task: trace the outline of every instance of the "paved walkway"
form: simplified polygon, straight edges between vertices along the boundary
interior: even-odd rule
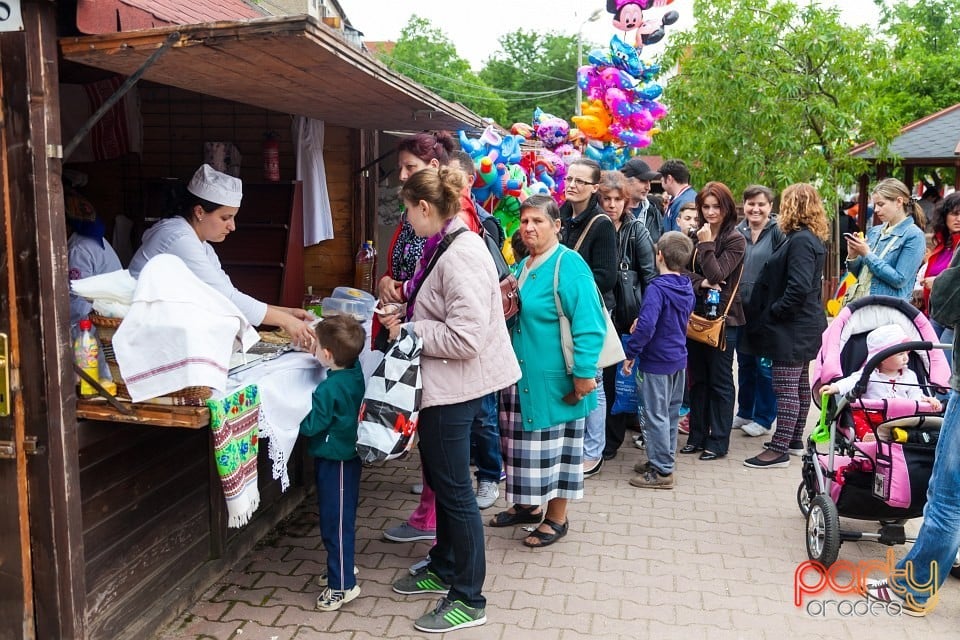
[[[728,458],[708,463],[680,455],[674,491],[639,490],[628,485],[634,463],[642,460],[642,452],[630,446],[586,484],[586,499],[571,505],[569,536],[546,550],[530,550],[519,544],[524,534],[518,529],[487,529],[487,625],[455,632],[457,640],[622,638],[753,639],[882,637],[957,638],[960,615],[960,581],[949,577],[937,608],[927,618],[840,615],[834,607],[820,617],[793,606],[794,570],[806,557],[804,520],[794,500],[801,470],[798,458],[787,469],[749,470],[741,462],[758,451],[762,438],[748,438],[735,430]],[[391,591],[391,582],[427,553],[427,543],[395,544],[381,540],[380,531],[409,514],[418,499],[408,489],[419,478],[417,457],[364,472],[358,522],[357,559],[362,596],[335,613],[315,612],[314,601],[320,590],[313,578],[324,570],[324,553],[316,522],[316,505],[306,503],[157,637],[166,639],[275,640],[326,638],[423,638],[411,622],[434,605],[437,596],[401,596]],[[852,561],[883,558],[888,548],[872,543],[844,543],[840,558]],[[485,519],[505,506],[503,497],[494,508],[484,512]],[[829,592],[819,598],[853,601]]]

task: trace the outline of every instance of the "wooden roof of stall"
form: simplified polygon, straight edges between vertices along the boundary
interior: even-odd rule
[[[133,74],[172,33],[179,32],[179,40],[144,73],[144,79],[275,111],[311,117],[335,125],[366,129],[471,129],[485,126],[480,117],[462,105],[449,102],[410,79],[386,67],[373,56],[347,43],[341,34],[307,15],[245,21],[173,26],[118,33],[61,38],[59,43],[63,56],[68,60],[125,75]]]
[[[933,166],[956,166],[960,157],[960,103],[952,106],[913,122],[902,128],[900,134],[890,143],[888,151],[892,154],[900,157],[903,164],[919,164]],[[870,160],[875,159],[879,153],[875,141],[868,141],[857,146],[850,150],[850,155]]]

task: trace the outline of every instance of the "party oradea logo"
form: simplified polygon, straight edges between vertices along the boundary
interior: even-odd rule
[[[904,607],[920,612],[930,612],[937,603],[939,579],[936,561],[931,562],[928,582],[921,583],[916,579],[915,565],[909,560],[902,569],[897,569],[894,549],[888,549],[885,560],[864,560],[856,563],[840,560],[827,567],[818,561],[810,560],[798,564],[794,577],[794,603],[796,607],[804,609],[808,615],[819,617],[855,617],[902,616]],[[887,602],[867,597],[867,586],[877,581],[886,581],[888,590],[900,597]],[[924,597],[924,603],[917,602],[915,593]]]

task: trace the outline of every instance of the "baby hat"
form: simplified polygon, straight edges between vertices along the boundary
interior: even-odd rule
[[[903,329],[898,325],[892,324],[879,327],[871,331],[867,336],[868,359],[872,357],[884,349],[909,341]]]
[[[203,164],[195,173],[188,185],[187,190],[194,195],[210,202],[224,206],[239,207],[242,199],[242,180],[215,170],[208,164]]]

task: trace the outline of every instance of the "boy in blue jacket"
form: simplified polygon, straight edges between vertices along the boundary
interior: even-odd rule
[[[317,580],[325,589],[317,599],[317,610],[334,611],[360,594],[354,563],[355,525],[360,479],[361,463],[356,451],[358,417],[365,390],[365,382],[358,358],[366,339],[363,327],[351,316],[329,316],[317,325],[315,355],[328,370],[327,377],[315,389],[312,396],[312,408],[299,426],[300,434],[307,437],[308,450],[314,459],[321,536],[327,553],[327,572]]]
[[[638,384],[646,423],[644,429],[648,462],[636,465],[634,470],[639,474],[630,480],[631,485],[642,488],[670,489],[674,487],[673,471],[677,444],[679,413],[683,397],[687,356],[686,339],[686,324],[694,309],[695,297],[690,280],[680,272],[689,263],[694,245],[685,234],[670,230],[657,241],[656,263],[660,274],[648,284],[642,300],[638,316],[625,347],[626,358],[621,369],[629,375],[635,365],[638,370]]]

